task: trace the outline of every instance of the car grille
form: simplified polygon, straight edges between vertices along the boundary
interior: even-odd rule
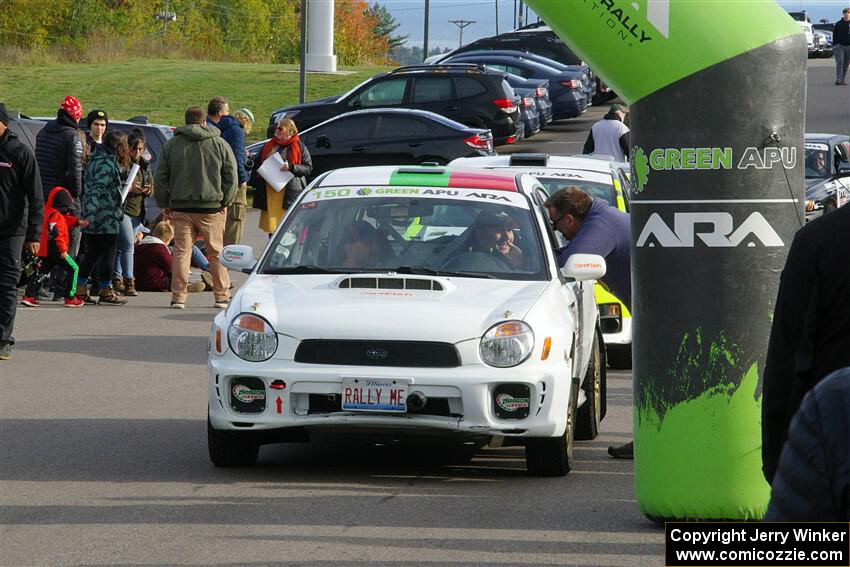
[[[295,354],[295,363],[366,366],[422,367],[432,368],[448,368],[460,366],[459,354],[452,344],[438,342],[369,340],[333,340],[311,339],[300,342]]]

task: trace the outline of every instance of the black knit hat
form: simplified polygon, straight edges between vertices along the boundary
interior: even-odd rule
[[[107,126],[109,121],[107,113],[102,110],[96,109],[89,112],[87,116],[87,126],[90,130],[92,123],[96,120],[101,119],[105,121]]]
[[[62,214],[66,214],[72,207],[72,200],[69,192],[63,188],[59,188],[62,190],[57,191],[52,200],[52,206]]]
[[[3,124],[8,125],[9,119],[9,117],[7,113],[6,108],[4,103],[0,103],[0,120]]]

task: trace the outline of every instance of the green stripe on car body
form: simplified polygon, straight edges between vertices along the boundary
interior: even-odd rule
[[[696,0],[527,0],[528,5],[561,37],[569,39],[569,46],[586,61],[623,100],[630,104],[679,80],[720,62],[780,39],[802,33],[800,27],[776,2]]]

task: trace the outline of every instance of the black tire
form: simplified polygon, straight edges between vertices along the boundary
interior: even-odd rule
[[[597,329],[595,333],[591,351],[591,356],[582,386],[586,399],[585,403],[578,409],[576,415],[575,440],[592,440],[597,438],[602,415],[602,385],[604,377],[604,356],[601,352],[604,348]]]
[[[255,465],[260,447],[249,432],[231,431],[224,431],[213,429],[208,417],[208,447],[210,459],[216,467],[243,467]]]
[[[824,206],[823,211],[823,215],[825,215],[835,211],[837,209],[835,201],[831,199],[825,203]]]
[[[576,404],[578,395],[579,383],[578,379],[573,379],[569,405],[567,411],[567,425],[563,435],[556,438],[530,438],[526,443],[526,462],[528,473],[538,476],[565,476],[573,467],[573,453],[576,412]]]
[[[608,366],[614,369],[632,369],[632,344],[617,345],[607,345],[607,356]]]

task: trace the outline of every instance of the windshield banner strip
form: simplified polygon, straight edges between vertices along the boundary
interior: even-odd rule
[[[310,190],[301,201],[301,208],[309,208],[314,207],[316,202],[339,199],[378,198],[392,198],[405,197],[439,199],[453,199],[465,201],[494,203],[529,210],[528,200],[521,193],[486,189],[461,189],[422,187],[380,187],[335,187],[326,189],[322,188]]]

